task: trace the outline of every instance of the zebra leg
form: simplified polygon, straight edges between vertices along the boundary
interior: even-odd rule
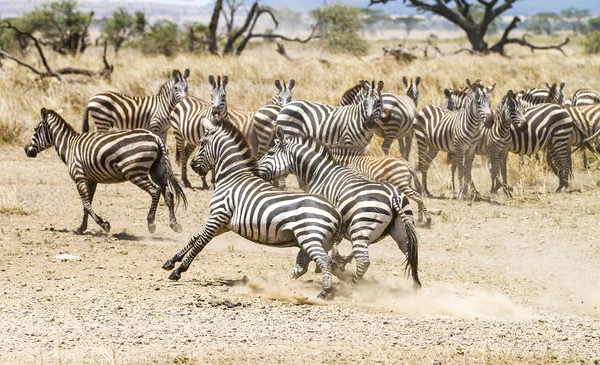
[[[424,203],[422,196],[410,186],[404,186],[401,190],[403,194],[417,202],[418,206],[418,222],[422,222],[425,215],[426,221],[426,227],[431,227],[431,217]]]
[[[175,214],[175,206],[173,193],[169,191],[168,184],[168,180],[169,172],[165,171],[167,165],[163,165],[162,163],[156,167],[154,164],[150,171],[151,176],[153,181],[160,187],[165,202],[168,207],[169,211],[170,226],[175,232],[180,233],[182,232],[182,227],[177,221]]]
[[[494,198],[496,193],[500,186],[499,176],[500,156],[496,153],[490,153],[491,168],[490,173],[491,177],[491,181],[490,198]]]
[[[364,276],[368,269],[370,265],[370,260],[368,250],[369,242],[368,238],[363,234],[367,233],[363,231],[361,232],[357,232],[352,239],[353,255],[356,261],[356,271],[353,277],[348,289],[352,290],[357,282]]]
[[[560,178],[558,169],[554,162],[555,160],[555,153],[554,149],[550,147],[550,148],[547,149],[546,154],[546,161],[549,166],[555,175]]]
[[[567,141],[560,144],[556,144],[553,149],[553,158],[558,168],[559,186],[555,192],[560,192],[565,190],[569,185],[569,179],[572,173],[572,164],[571,149]]]
[[[432,162],[435,158],[437,156],[438,150],[434,149],[430,147],[419,145],[419,169],[422,175],[422,180],[424,195],[426,197],[430,197],[433,195],[428,191],[427,178],[427,172]]]
[[[188,160],[192,152],[193,152],[194,146],[190,144],[186,144],[181,154],[181,178],[183,183],[185,187],[190,188],[192,187],[187,177],[187,172]],[[203,183],[203,190],[206,185],[206,189],[208,188],[206,184],[205,176],[201,176]]]
[[[413,135],[412,132],[403,138],[399,139],[400,144],[401,148],[401,153],[405,160],[408,161],[409,159],[411,148]]]
[[[126,176],[130,182],[137,186],[143,190],[149,193],[152,199],[150,208],[147,216],[148,228],[149,232],[152,234],[155,232],[156,226],[154,222],[156,213],[157,206],[159,202],[162,189],[150,179],[148,175],[144,175],[142,176],[138,175]]]
[[[458,170],[458,188],[459,192],[458,199],[462,201],[463,195],[463,185],[465,176],[464,175],[465,170],[464,165],[464,153],[459,147],[458,149],[455,145],[456,151],[454,154],[454,161],[453,165],[455,165]],[[453,196],[454,198],[456,193],[453,189]]]
[[[470,148],[472,149],[467,150],[465,154],[464,175],[464,182],[463,191],[462,193],[464,197],[468,196],[469,188],[473,191],[471,191],[472,196],[477,197],[475,198],[480,198],[481,196],[475,187],[472,178],[472,168],[475,156],[475,147]]]
[[[75,230],[75,233],[79,234],[83,234],[86,229],[87,229],[88,219],[88,212],[87,212],[84,207],[83,213],[83,217],[82,222],[79,228]],[[90,205],[92,204],[94,195],[96,190],[97,184],[96,182],[91,182],[91,181],[87,183],[88,194]]]
[[[504,151],[501,156],[500,159],[500,163],[502,179],[502,187],[504,191],[504,192],[508,198],[512,198],[512,194],[509,189],[507,179],[507,161],[508,151]]]
[[[92,189],[88,190],[88,186],[91,186],[91,183],[86,179],[81,178],[76,181],[76,186],[81,198],[83,203],[84,213],[84,221],[82,221],[82,225],[74,232],[77,234],[82,234],[84,230],[81,230],[85,221],[87,227],[87,215],[91,216],[98,225],[104,229],[106,233],[110,232],[111,227],[109,222],[105,221],[96,214],[93,209],[91,205],[92,201],[93,200],[89,198],[95,193],[96,187],[96,183],[92,183],[93,185],[93,191],[90,195]]]
[[[179,280],[181,277],[181,273],[187,271],[192,262],[195,258],[203,249],[219,232],[226,224],[226,219],[224,219],[219,216],[210,216],[205,225],[203,231],[194,235],[182,250],[163,264],[162,268],[166,270],[170,270],[174,268],[176,262],[182,261],[185,255],[189,252],[189,254],[184,262],[171,272],[169,276],[169,280]]]
[[[321,241],[321,237],[312,237],[309,235],[297,235],[298,242],[302,250],[306,252],[310,259],[316,262],[316,264],[320,267],[323,274],[322,291],[318,294],[317,298],[324,299],[331,293],[332,285],[332,265],[331,260],[324,249]]]
[[[303,275],[307,272],[309,263],[310,263],[310,258],[307,252],[305,251],[301,248],[298,253],[297,256],[296,261],[296,265],[292,270],[292,271],[291,275],[293,279],[297,279]]]
[[[389,151],[393,142],[394,142],[395,138],[395,136],[390,133],[391,134],[386,134],[386,135],[382,144],[382,151],[383,151],[385,155],[389,155]]]
[[[586,151],[584,150],[582,150],[583,160],[584,169],[587,170],[589,169],[587,158]]]
[[[452,185],[452,192],[453,198],[456,198],[455,181],[455,177],[457,166],[456,161],[455,163],[454,158],[451,163],[451,167]],[[448,154],[448,156],[451,156],[451,154]]]

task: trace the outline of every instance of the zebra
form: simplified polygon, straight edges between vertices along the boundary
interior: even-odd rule
[[[278,113],[284,107],[292,100],[292,94],[291,90],[295,87],[295,80],[291,79],[287,85],[284,80],[282,85],[278,79],[274,82],[280,93],[273,98],[263,106],[256,111],[253,117],[252,124],[256,139],[257,148],[255,150],[255,155],[259,157],[263,155],[269,148],[269,143],[271,142]]]
[[[429,227],[431,223],[431,218],[423,201],[421,194],[421,185],[415,171],[411,168],[406,160],[391,156],[379,157],[369,156],[352,148],[336,147],[331,147],[330,152],[334,162],[358,172],[363,176],[369,179],[380,182],[387,182],[395,186],[405,195],[417,202],[418,206],[418,221],[422,223],[424,215],[426,218],[426,226]],[[411,187],[411,180],[415,180],[416,190]]]
[[[346,167],[340,166],[333,162],[325,145],[312,136],[296,135],[287,140],[283,128],[277,125],[274,146],[258,161],[258,173],[264,179],[269,181],[282,175],[292,173],[297,175],[308,187],[309,192],[323,196],[337,207],[342,214],[344,227],[343,236],[351,241],[353,251],[349,258],[356,258],[356,271],[349,286],[349,290],[363,277],[370,264],[368,249],[369,245],[391,235],[406,257],[406,270],[412,274],[414,288],[422,287],[418,275],[418,238],[415,230],[413,214],[406,196],[391,184],[375,182],[362,177]]]
[[[187,200],[182,188],[174,176],[169,161],[167,149],[160,137],[148,131],[140,129],[120,131],[89,133],[78,133],[61,117],[62,109],[55,111],[42,108],[40,114],[40,121],[35,127],[33,135],[25,147],[26,156],[34,158],[42,151],[54,145],[61,160],[68,166],[70,175],[75,183],[83,204],[83,219],[80,227],[75,230],[75,234],[83,234],[87,227],[88,214],[108,233],[111,227],[109,222],[104,220],[95,213],[92,207],[92,203],[98,182],[103,184],[124,182],[128,180],[151,195],[152,200],[147,219],[149,232],[153,234],[156,228],[154,223],[156,210],[161,192],[169,209],[170,227],[176,232],[182,232],[182,226],[177,222],[174,212],[175,207],[181,200],[187,207]]]
[[[216,236],[230,230],[247,239],[257,243],[277,247],[299,247],[300,251],[297,256],[296,265],[292,272],[292,277],[297,278],[306,272],[310,260],[314,260],[323,272],[323,286],[317,298],[324,298],[330,293],[332,280],[331,276],[332,266],[331,260],[326,252],[338,241],[341,234],[342,221],[341,214],[326,200],[316,195],[299,193],[286,193],[275,188],[257,175],[257,164],[247,140],[232,122],[216,116],[211,123],[208,119],[203,118],[204,135],[200,142],[200,148],[192,162],[192,168],[199,173],[205,173],[212,169],[215,174],[215,189],[210,202],[210,216],[207,220],[202,232],[195,234],[181,251],[164,263],[163,270],[173,270],[168,279],[179,280],[183,272],[187,271],[191,263],[200,251]],[[176,262],[181,262],[189,251],[184,262],[174,269]]]
[[[431,196],[427,183],[427,171],[439,150],[453,153],[455,163],[458,169],[458,174],[460,189],[459,198],[465,197],[471,184],[471,170],[474,157],[474,150],[481,137],[481,125],[492,118],[490,94],[494,89],[496,84],[484,89],[480,83],[466,81],[472,91],[466,98],[464,109],[453,111],[441,106],[433,105],[428,105],[421,110],[415,119],[414,129],[417,140],[419,159],[419,169],[422,175],[422,183],[426,195]],[[455,193],[454,180],[453,178],[453,194]]]
[[[562,82],[560,84],[554,83],[551,85],[547,83],[546,84],[547,89],[536,88],[532,89],[524,90],[520,91],[517,95],[518,100],[522,103],[524,108],[526,108],[544,103],[551,103],[561,105],[564,103],[564,97],[563,90],[566,83]]]
[[[183,98],[176,106],[170,116],[170,123],[173,129],[176,141],[176,162],[181,163],[182,173],[182,180],[185,187],[192,187],[187,177],[187,162],[194,149],[198,144],[203,135],[203,129],[201,125],[202,118],[211,116],[219,113],[223,118],[230,119],[244,134],[249,139],[255,141],[256,139],[253,121],[255,113],[242,112],[232,108],[228,108],[226,97],[226,87],[228,83],[228,76],[224,75],[222,79],[219,75],[216,81],[214,75],[209,75],[209,82],[213,88],[211,94],[211,104],[193,97]],[[275,84],[280,92],[267,102],[283,103],[288,101],[291,96],[290,86],[284,87],[277,79]],[[203,185],[201,189],[208,189],[209,187],[206,181],[206,176],[201,176]],[[295,83],[292,79],[289,84],[292,89]],[[256,143],[253,143],[253,149],[257,150]]]
[[[315,102],[305,101],[293,101],[283,108],[278,114],[276,124],[282,128],[285,133],[291,135],[312,136],[322,142],[330,145],[337,144],[365,148],[369,143],[373,135],[372,129],[376,127],[376,122],[380,117],[384,117],[381,91],[384,85],[383,81],[379,81],[375,87],[374,80],[369,88],[364,84],[366,96],[363,101],[355,105],[341,106],[331,106]]]
[[[600,97],[598,92],[592,89],[587,88],[583,88],[575,91],[569,99],[565,101],[565,105],[573,106],[577,106],[590,105],[600,103]]]
[[[574,127],[570,136],[569,142],[572,147],[576,147],[576,150],[585,146],[593,152],[597,152],[600,153],[600,142],[596,142],[595,151],[589,144],[590,141],[596,138],[600,130],[600,103],[596,104],[576,106],[571,106],[565,105],[564,107],[571,117]],[[584,168],[588,169],[587,157],[583,149],[583,158]]]
[[[383,106],[386,116],[380,119],[374,133],[380,137],[384,138],[382,145],[383,152],[388,156],[389,150],[394,141],[398,140],[402,156],[406,159],[408,159],[412,137],[413,122],[418,104],[419,94],[419,86],[422,78],[418,77],[413,81],[404,76],[402,80],[406,88],[406,95],[400,96],[390,93],[382,93]],[[365,88],[361,84],[367,80],[359,80],[357,84],[345,92],[339,104],[340,106],[356,104],[364,98],[364,92]]]
[[[169,116],[172,110],[181,99],[187,96],[188,90],[187,79],[191,73],[187,68],[182,75],[179,70],[173,70],[170,79],[162,85],[157,95],[144,97],[133,97],[114,92],[104,92],[96,95],[89,99],[87,106],[84,112],[82,129],[84,133],[89,131],[89,115],[95,120],[97,132],[107,131],[112,127],[119,129],[133,129],[140,128],[149,130],[158,135],[165,143],[169,124]]]

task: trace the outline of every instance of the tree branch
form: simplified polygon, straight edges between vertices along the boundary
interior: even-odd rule
[[[537,46],[530,43],[525,38],[530,35],[524,34],[521,39],[507,39],[507,44],[511,44],[511,43],[529,47],[532,51],[537,50],[547,50],[554,49],[560,51],[563,55],[567,55],[562,48],[562,47],[569,43],[570,39],[567,37],[561,44],[557,45],[541,46]]]

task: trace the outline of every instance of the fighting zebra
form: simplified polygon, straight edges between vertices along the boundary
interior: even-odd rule
[[[170,127],[169,120],[170,113],[178,102],[188,94],[188,79],[190,72],[187,68],[182,75],[179,70],[173,70],[171,78],[161,86],[158,95],[142,97],[133,97],[114,92],[104,92],[96,95],[89,99],[87,106],[84,112],[82,129],[84,133],[89,131],[89,116],[95,120],[97,132],[107,131],[112,127],[118,129],[133,129],[140,128],[149,130],[158,135],[165,142],[168,129]]]
[[[453,111],[441,106],[433,105],[428,105],[421,110],[415,119],[414,129],[417,140],[419,159],[419,170],[421,171],[423,188],[427,196],[431,196],[427,183],[427,172],[431,163],[440,150],[453,153],[454,163],[458,169],[459,186],[460,190],[459,198],[466,198],[468,190],[471,185],[471,170],[475,152],[475,148],[481,137],[481,125],[492,118],[491,103],[489,93],[494,90],[495,84],[487,88],[482,88],[480,83],[467,81],[472,91],[466,97],[464,109]],[[455,192],[454,179],[452,179],[452,185],[453,195]]]
[[[375,135],[383,138],[382,149],[385,154],[389,154],[389,150],[394,141],[398,140],[402,156],[408,160],[412,139],[413,123],[416,113],[416,109],[418,105],[419,93],[420,77],[409,81],[405,75],[402,80],[406,88],[406,95],[399,96],[391,93],[382,93],[382,101],[385,112],[385,116],[378,121],[377,126],[374,130]],[[359,80],[357,84],[345,92],[339,104],[340,106],[356,104],[360,102],[365,97],[364,88],[362,84],[366,80]]]
[[[327,148],[317,138],[296,135],[287,140],[282,128],[277,125],[274,145],[258,162],[259,175],[268,181],[289,173],[297,175],[300,180],[306,184],[310,193],[321,195],[335,204],[343,216],[343,236],[352,241],[352,253],[349,258],[356,258],[356,271],[352,279],[350,289],[362,278],[370,265],[368,246],[384,238],[390,234],[406,257],[406,270],[412,274],[414,288],[422,287],[418,277],[418,240],[414,224],[413,214],[406,196],[394,186],[388,183],[373,182],[344,167],[333,162]]]
[[[211,92],[211,103],[192,97],[183,98],[176,106],[170,116],[170,122],[173,129],[176,141],[176,162],[181,163],[182,173],[182,180],[185,187],[192,187],[187,177],[187,161],[203,135],[203,129],[201,125],[202,118],[206,118],[218,114],[223,118],[228,119],[250,140],[255,142],[256,138],[252,121],[255,113],[242,112],[227,106],[226,87],[228,83],[228,75],[223,76],[222,81],[220,75],[215,81],[214,75],[209,75],[209,82],[213,88]],[[291,97],[289,89],[281,86],[278,79],[275,84],[279,92],[269,102],[283,103],[288,101]],[[206,180],[206,176],[201,176],[203,185],[201,189],[209,189]],[[256,150],[257,143],[253,142],[253,149]],[[294,83],[292,79],[290,83],[293,88]]]
[[[70,176],[75,183],[83,204],[83,219],[80,226],[74,232],[81,235],[87,228],[88,214],[108,233],[111,227],[109,222],[102,219],[93,211],[92,204],[97,185],[129,181],[151,195],[152,200],[147,219],[149,232],[153,234],[156,228],[154,223],[156,210],[161,192],[169,209],[170,227],[177,232],[181,232],[182,228],[175,218],[174,210],[181,200],[187,207],[187,201],[182,188],[174,176],[169,160],[166,146],[158,136],[148,131],[139,129],[133,130],[79,134],[60,116],[62,109],[56,112],[42,108],[40,114],[41,120],[35,127],[34,134],[24,148],[28,157],[34,158],[42,151],[53,146],[61,159],[68,167]]]
[[[192,162],[192,168],[200,174],[213,170],[215,175],[215,189],[210,202],[210,216],[207,220],[202,232],[195,234],[181,251],[164,263],[163,269],[170,270],[188,254],[184,262],[171,272],[169,279],[178,280],[183,272],[187,271],[192,261],[215,236],[230,230],[247,239],[257,243],[278,247],[299,247],[300,251],[297,256],[296,266],[292,271],[293,277],[297,278],[306,272],[310,260],[314,260],[323,272],[323,283],[319,298],[324,298],[330,293],[332,280],[331,276],[332,266],[331,260],[326,252],[340,240],[342,223],[340,213],[326,200],[316,195],[282,192],[258,177],[256,160],[246,139],[233,123],[216,116],[213,121],[215,125],[203,118],[204,137],[200,140],[200,148]]]
[[[387,182],[397,187],[403,194],[417,202],[418,206],[418,221],[422,223],[424,215],[426,218],[426,226],[430,226],[431,222],[431,218],[423,201],[421,194],[422,188],[415,171],[411,168],[406,160],[392,156],[378,157],[365,155],[363,151],[359,151],[353,148],[333,147],[330,152],[334,162],[338,164],[349,168],[359,173],[363,176],[369,179],[380,182]],[[411,182],[413,179],[417,189],[412,189]]]
[[[562,82],[560,84],[554,83],[551,85],[547,83],[546,84],[547,89],[536,88],[530,89],[517,93],[517,98],[522,104],[525,109],[532,106],[541,104],[546,103],[562,105],[564,102],[564,97],[563,90],[566,83]]]
[[[565,101],[564,105],[574,106],[578,106],[591,105],[595,104],[600,103],[600,97],[597,91],[587,88],[583,88],[575,91],[569,99]]]
[[[258,109],[256,113],[254,114],[252,124],[255,135],[257,148],[255,150],[255,155],[259,157],[263,155],[269,149],[269,145],[272,139],[278,113],[284,107],[292,100],[292,93],[291,91],[295,85],[295,80],[291,79],[287,85],[285,81],[281,85],[278,79],[276,82],[276,86],[280,92],[277,96],[272,99],[265,105]]]
[[[382,96],[383,81],[379,81],[377,85],[372,82],[370,87],[365,82],[364,86],[366,95],[362,101],[356,105],[340,106],[331,106],[315,102],[305,101],[295,101],[290,103],[279,112],[276,124],[282,128],[286,135],[311,136],[324,143],[331,145],[336,144],[364,148],[368,145],[373,135],[372,129],[376,127],[376,121],[383,115]]]

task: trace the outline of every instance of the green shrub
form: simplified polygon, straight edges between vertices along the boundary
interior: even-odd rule
[[[337,3],[331,6],[328,6],[317,9],[312,12],[312,16],[320,21],[319,33],[325,48],[333,52],[340,53],[350,53],[359,56],[368,53],[369,43],[358,34],[362,30],[363,25],[360,19],[361,11],[359,8],[350,7]]]
[[[582,41],[582,45],[584,49],[584,52],[590,54],[596,54],[600,53],[600,31],[594,31],[587,33]]]
[[[143,52],[147,54],[162,54],[169,57],[174,56],[180,50],[179,37],[179,32],[177,24],[169,21],[161,21],[150,27],[149,31],[144,36],[141,47]]]

